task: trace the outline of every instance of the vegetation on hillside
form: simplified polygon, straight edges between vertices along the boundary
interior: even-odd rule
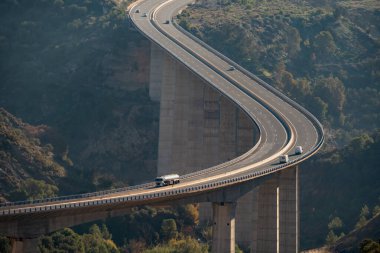
[[[163,252],[170,253],[203,253],[208,252],[208,244],[204,243],[203,228],[198,225],[198,215],[197,207],[193,205],[186,205],[168,209],[147,207],[139,208],[134,208],[129,214],[122,217],[108,219],[105,224],[81,225],[73,229],[64,229],[42,237],[39,242],[40,252],[66,251],[77,252],[104,252],[155,253]],[[201,237],[203,242],[196,240],[197,237]]]
[[[51,131],[48,127],[43,125],[37,126],[30,125],[23,122],[0,107],[0,190],[0,197],[3,201],[7,199],[21,200],[30,199],[37,199],[55,196],[59,190],[57,186],[59,179],[66,176],[66,171],[64,167],[72,165],[67,155],[65,147],[54,146],[50,143],[46,143],[47,136],[51,135]]]
[[[38,246],[41,253],[58,252],[64,252],[87,253],[91,252],[114,253],[119,253],[120,251],[112,240],[112,236],[109,232],[107,227],[103,224],[100,229],[98,225],[94,224],[89,229],[88,233],[81,235],[78,234],[71,229],[70,228],[66,228],[62,230],[43,237],[39,240],[39,244]]]
[[[352,253],[356,252],[365,253],[371,253],[380,252],[380,232],[379,228],[380,224],[380,213],[377,213],[371,218],[359,227],[357,227],[351,232],[347,235],[340,238],[336,241],[331,243],[330,250],[334,252],[343,252]]]

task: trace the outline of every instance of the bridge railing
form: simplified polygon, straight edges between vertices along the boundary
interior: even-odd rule
[[[42,199],[30,200],[20,201],[10,202],[6,202],[0,203],[0,208],[2,207],[15,206],[26,205],[30,205],[42,203],[59,202],[59,201],[76,199],[85,198],[95,197],[117,193],[125,191],[129,191],[144,188],[153,187],[155,184],[152,182],[148,183],[147,183],[134,186],[130,186],[119,188],[112,189],[108,190],[98,191],[95,192],[78,194],[62,196]]]

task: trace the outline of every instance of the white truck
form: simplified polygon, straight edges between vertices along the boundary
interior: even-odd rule
[[[155,179],[156,187],[166,186],[168,185],[172,185],[180,183],[179,175],[177,174],[168,174],[170,175],[166,175],[158,177]]]

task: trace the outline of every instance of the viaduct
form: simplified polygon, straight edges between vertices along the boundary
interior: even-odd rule
[[[212,253],[235,252],[235,241],[256,253],[299,253],[299,189],[298,164],[310,157],[318,151],[324,140],[323,128],[316,118],[296,103],[260,79],[179,27],[173,17],[194,0],[139,0],[128,7],[128,14],[136,29],[151,41],[150,54],[150,95],[152,99],[160,102],[160,116],[158,170],[159,175],[174,173],[181,175],[181,183],[165,187],[156,187],[151,183],[106,191],[32,201],[5,203],[0,206],[0,234],[12,238],[13,252],[36,252],[36,237],[63,228],[101,219],[123,215],[132,207],[144,205],[157,206],[171,204],[201,203],[200,211],[202,219],[211,219],[213,228]],[[289,163],[279,163],[279,156],[289,154]],[[303,154],[294,154],[294,146],[303,146]]]

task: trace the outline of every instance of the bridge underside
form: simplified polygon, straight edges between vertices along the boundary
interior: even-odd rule
[[[248,151],[258,140],[258,129],[255,123],[236,105],[158,47],[152,43],[151,48],[150,96],[153,100],[160,101],[160,124],[158,166],[157,175],[176,173],[182,175],[219,164],[232,159]],[[213,220],[214,236],[212,246],[212,252],[234,252],[235,237],[239,245],[254,252],[298,252],[298,167],[281,172],[257,186],[254,183],[248,191],[240,191],[240,195],[230,194],[236,196],[221,201],[217,199],[208,199],[210,203],[206,203],[200,206],[200,217],[201,221]]]

